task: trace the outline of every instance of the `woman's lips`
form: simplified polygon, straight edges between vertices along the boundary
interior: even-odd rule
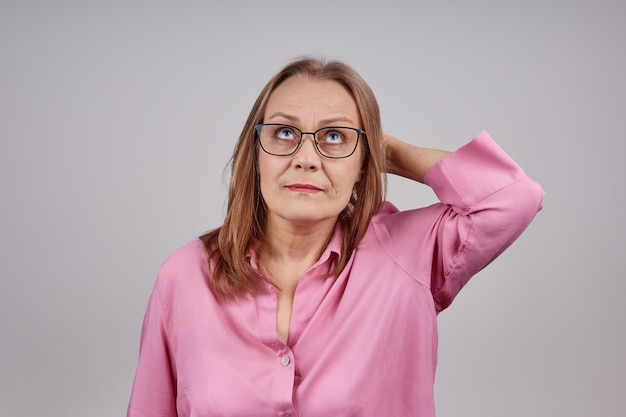
[[[320,188],[313,185],[307,184],[292,184],[287,186],[288,189],[295,192],[303,193],[307,193],[311,194],[316,193],[322,191]]]

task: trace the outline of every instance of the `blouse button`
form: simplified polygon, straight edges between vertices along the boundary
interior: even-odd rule
[[[285,367],[289,365],[291,360],[289,356],[288,355],[284,355],[281,359],[281,365]]]

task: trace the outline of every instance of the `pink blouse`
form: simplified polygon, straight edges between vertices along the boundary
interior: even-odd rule
[[[402,213],[388,202],[375,217],[341,275],[325,278],[342,248],[338,230],[318,262],[302,278],[296,290],[287,346],[280,341],[276,332],[276,297],[269,285],[262,295],[235,302],[219,302],[207,284],[207,260],[203,244],[197,239],[178,250],[164,262],[152,293],[143,324],[139,360],[127,417],[291,416],[312,417],[347,416],[389,416],[434,417],[433,387],[437,357],[437,313],[447,307],[470,277],[487,265],[517,238],[541,208],[543,192],[490,138],[486,131],[430,169],[425,178],[442,203]]]

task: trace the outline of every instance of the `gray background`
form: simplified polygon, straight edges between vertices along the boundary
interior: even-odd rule
[[[484,128],[546,189],[545,208],[515,245],[469,284],[451,308],[440,316],[440,357],[436,389],[438,416],[623,416],[626,411],[625,309],[624,178],[626,91],[626,6],[621,1],[442,2],[338,1],[272,2],[128,2],[3,1],[0,6],[0,278],[0,416],[124,416],[137,359],[141,318],[160,263],[174,249],[222,222],[226,187],[223,169],[255,97],[269,77],[293,57],[311,53],[345,60],[363,75],[379,97],[385,131],[416,144],[454,150]],[[429,188],[392,177],[388,198],[404,209],[434,202]]]

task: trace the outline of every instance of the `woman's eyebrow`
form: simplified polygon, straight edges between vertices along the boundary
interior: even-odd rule
[[[280,117],[288,120],[292,122],[298,122],[299,120],[299,118],[295,116],[285,113],[281,112],[277,112],[268,117],[270,119],[272,119],[278,117]]]
[[[321,125],[329,125],[334,124],[337,122],[346,122],[350,124],[354,123],[353,122],[349,117],[343,116],[338,116],[334,117],[322,120],[320,122]]]
[[[323,126],[326,125],[330,125],[339,122],[346,122],[352,124],[353,122],[349,117],[343,116],[335,116],[322,120],[318,123]],[[268,117],[268,119],[272,119],[278,117],[283,118],[291,122],[295,123],[300,121],[299,117],[282,112],[277,112]]]

